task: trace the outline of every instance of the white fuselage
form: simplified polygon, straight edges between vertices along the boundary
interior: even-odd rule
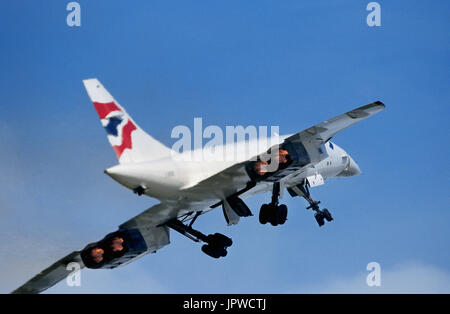
[[[228,151],[224,145],[223,150],[215,150],[221,152],[220,156],[211,154],[205,159],[204,150],[190,151],[149,162],[120,164],[105,170],[105,173],[121,184],[130,189],[140,186],[144,188],[146,195],[163,201],[184,199],[193,202],[197,201],[203,204],[213,204],[228,196],[219,194],[213,187],[207,191],[202,191],[201,195],[190,188],[224,170],[236,164],[244,162],[250,158],[246,154],[240,155],[235,153],[251,146],[251,151],[259,153],[266,151],[273,142],[268,141],[267,145],[260,145],[248,142],[237,143],[233,152],[234,157],[227,156],[223,151]],[[297,171],[284,177],[280,181],[284,187],[289,187],[297,184],[309,176],[320,175],[324,179],[332,177],[351,176],[359,174],[360,170],[358,166],[354,161],[344,150],[334,143],[329,142],[321,146],[320,150],[321,160],[303,167]],[[243,194],[243,197],[258,193],[269,191],[272,186],[266,182],[259,182],[256,187]],[[241,176],[243,181],[249,181],[247,174],[242,171]],[[280,143],[288,136],[281,136],[276,140]]]

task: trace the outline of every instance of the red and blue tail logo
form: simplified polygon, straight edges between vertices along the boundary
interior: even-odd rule
[[[128,115],[119,108],[114,101],[106,103],[94,102],[94,106],[105,129],[109,140],[118,158],[120,158],[125,149],[132,149],[132,140],[131,135],[137,128]]]
[[[142,130],[132,119],[125,110],[112,96],[96,78],[83,80],[83,83],[90,98],[107,133],[107,137],[119,160],[119,163],[133,163],[159,159],[172,156],[172,150],[164,145]]]

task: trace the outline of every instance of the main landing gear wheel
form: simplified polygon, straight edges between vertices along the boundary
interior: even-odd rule
[[[208,235],[206,240],[209,246],[210,245],[214,245],[212,246],[227,248],[231,246],[233,242],[232,243],[232,239],[229,238],[222,234],[218,233],[216,233]]]
[[[261,224],[267,224],[265,223],[269,222],[269,205],[265,204],[264,203],[261,207],[259,215],[259,220]]]
[[[227,254],[227,250],[225,249],[229,247],[233,244],[232,239],[229,238],[224,235],[219,233],[214,233],[216,234],[211,234],[206,237],[206,240],[207,244],[203,245],[201,249],[206,254],[214,258],[225,257]]]
[[[214,258],[226,257],[227,253],[227,248],[231,246],[233,243],[232,239],[229,238],[222,234],[217,233],[206,235],[192,228],[191,226],[195,220],[192,221],[190,225],[186,225],[177,219],[175,219],[166,223],[168,227],[178,232],[192,240],[196,242],[202,242],[206,243],[200,248],[204,253]]]
[[[272,201],[270,204],[263,204],[260,209],[259,220],[261,224],[265,224],[270,222],[273,226],[282,225],[286,222],[287,218],[287,212],[288,214],[287,206],[283,204],[278,205],[278,201],[280,189],[280,183],[275,181],[273,190]]]
[[[273,226],[282,225],[286,222],[287,218],[287,212],[288,214],[287,206],[283,204],[281,205],[267,204],[263,204],[260,210],[259,219],[260,223],[262,224],[271,223]]]
[[[227,254],[227,252],[225,248],[221,247],[216,247],[209,244],[206,244],[202,246],[201,250],[206,254],[209,256],[218,259],[216,258],[225,257]]]
[[[287,218],[288,210],[286,205],[284,204],[282,204],[278,206],[278,208],[277,212],[278,216],[279,224],[283,225],[286,222]]]

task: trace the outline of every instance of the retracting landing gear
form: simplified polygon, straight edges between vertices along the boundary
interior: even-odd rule
[[[311,209],[315,212],[314,216],[317,222],[320,227],[324,225],[325,221],[332,222],[333,218],[330,212],[325,208],[321,211],[319,207],[320,201],[316,201],[311,198],[309,190],[308,185],[305,181],[304,183],[297,185],[296,188],[297,188],[302,192],[297,195],[304,197],[307,200],[310,205],[306,208]]]
[[[279,201],[280,191],[280,182],[274,182],[273,187],[272,198],[271,203],[267,204],[263,204],[260,209],[259,220],[261,224],[265,224],[269,222],[274,226],[281,225],[285,223],[287,219],[287,212],[288,214],[287,206],[283,204],[278,205]]]
[[[206,235],[192,228],[192,224],[199,215],[196,215],[190,225],[186,225],[177,219],[169,221],[166,225],[170,228],[182,234],[192,240],[196,242],[202,242],[206,243],[201,248],[204,253],[214,258],[224,257],[228,254],[226,249],[232,245],[232,240],[224,235],[219,233],[209,234],[211,235]]]

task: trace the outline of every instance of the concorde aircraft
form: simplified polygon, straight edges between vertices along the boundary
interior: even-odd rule
[[[324,184],[326,178],[355,176],[361,173],[360,168],[350,155],[331,140],[338,132],[383,110],[385,106],[382,102],[377,101],[342,114],[295,134],[276,137],[275,141],[256,142],[246,141],[235,144],[236,150],[252,148],[253,156],[240,155],[232,158],[193,158],[203,150],[177,152],[158,141],[141,129],[97,79],[88,79],[83,82],[89,96],[107,133],[107,137],[118,158],[119,164],[105,170],[105,174],[135,193],[158,199],[159,203],[119,226],[118,230],[107,235],[99,241],[89,244],[82,250],[73,252],[44,270],[12,293],[40,293],[64,279],[72,270],[67,267],[72,261],[83,267],[94,269],[112,269],[126,264],[148,253],[153,253],[170,243],[169,232],[173,230],[196,242],[202,242],[201,250],[213,258],[225,257],[233,241],[223,234],[215,233],[206,235],[192,227],[199,216],[217,208],[222,209],[227,225],[237,224],[242,217],[252,216],[252,212],[243,201],[248,196],[259,193],[271,192],[271,199],[260,207],[259,220],[261,224],[283,225],[287,218],[287,206],[279,203],[280,195],[285,190],[293,197],[299,196],[306,200],[319,226],[332,221],[333,217],[328,209],[319,207],[320,202],[313,199],[309,188]],[[228,149],[214,151],[223,155]]]

